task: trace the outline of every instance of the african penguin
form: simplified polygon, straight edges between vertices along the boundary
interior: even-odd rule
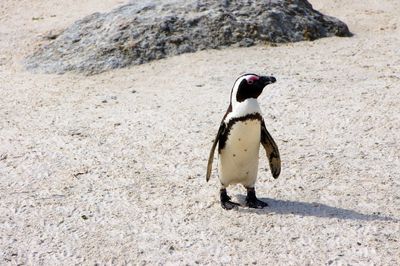
[[[236,184],[241,184],[247,189],[246,206],[253,208],[262,208],[269,205],[264,202],[257,199],[254,186],[257,178],[260,142],[265,150],[268,158],[271,171],[274,178],[279,176],[281,169],[281,163],[278,148],[275,142],[267,130],[261,114],[261,110],[256,98],[261,94],[266,85],[276,82],[275,78],[271,76],[261,76],[254,74],[243,74],[235,82],[231,91],[230,104],[226,113],[223,118],[209,155],[206,179],[208,181],[211,175],[212,165],[216,145],[218,144],[219,162],[218,168],[220,183],[221,181],[220,198],[222,207],[228,210],[236,207],[240,204],[231,201],[227,193],[226,189],[229,185]]]

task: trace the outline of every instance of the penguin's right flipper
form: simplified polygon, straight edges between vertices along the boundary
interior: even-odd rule
[[[225,130],[226,127],[224,122],[222,122],[220,126],[218,131],[217,136],[216,136],[211,149],[210,151],[207,168],[206,181],[208,182],[210,178],[212,169],[212,165],[214,157],[214,154],[217,144],[218,143],[220,138]]]
[[[267,130],[264,121],[262,121],[261,128],[261,143],[266,151],[267,156],[269,161],[270,169],[272,174],[275,179],[278,178],[279,175],[281,171],[281,161],[279,151],[277,146],[275,142]]]

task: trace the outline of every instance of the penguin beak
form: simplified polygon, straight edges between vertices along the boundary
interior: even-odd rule
[[[268,85],[269,84],[275,83],[276,82],[276,78],[272,76],[261,76],[260,79],[261,83],[265,85],[264,86]]]

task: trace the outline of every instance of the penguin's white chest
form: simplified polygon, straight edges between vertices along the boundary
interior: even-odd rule
[[[247,187],[253,187],[257,177],[259,156],[259,152],[261,132],[261,122],[257,119],[251,119],[253,120],[237,121],[230,129],[229,134],[224,147],[221,151],[219,159],[219,175],[221,183],[226,187],[232,184],[240,183]]]

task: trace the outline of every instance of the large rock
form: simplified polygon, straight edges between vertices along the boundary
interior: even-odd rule
[[[236,1],[222,0],[168,0],[155,0],[151,1],[139,1],[122,6],[108,13],[95,13],[77,21],[58,36],[54,35],[48,37],[53,40],[48,44],[38,48],[36,52],[25,60],[28,68],[50,73],[62,73],[68,71],[78,71],[90,74],[134,64],[140,64],[169,56],[206,49],[225,47],[233,45],[246,46],[267,42],[295,42],[305,40],[311,40],[328,36],[350,36],[351,34],[345,24],[337,19],[324,15],[313,9],[311,4],[304,0],[240,0]]]

